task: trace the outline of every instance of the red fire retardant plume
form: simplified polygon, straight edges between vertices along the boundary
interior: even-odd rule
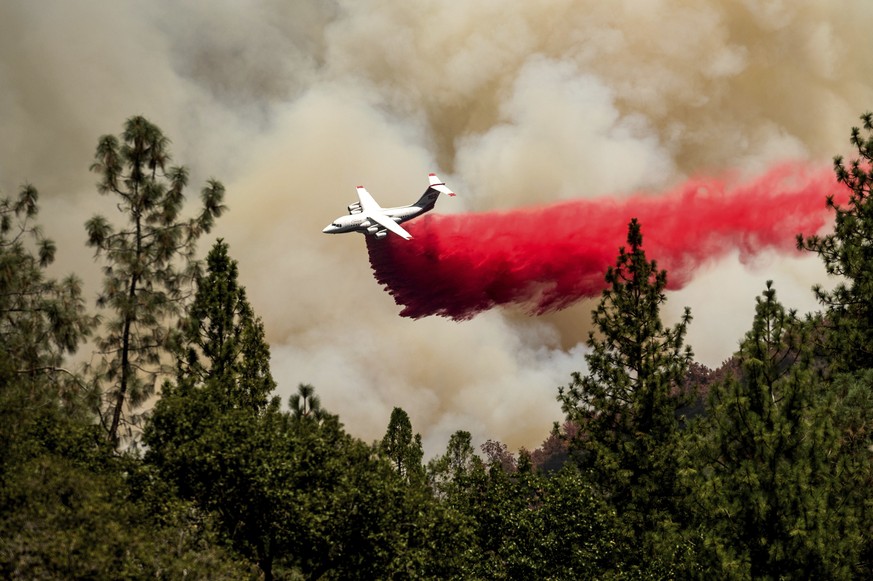
[[[461,321],[498,305],[518,305],[535,315],[563,308],[581,299],[598,295],[605,287],[604,271],[615,262],[619,247],[626,245],[627,225],[634,216],[641,223],[645,253],[667,271],[669,289],[682,288],[702,264],[737,249],[743,261],[766,249],[789,253],[796,252],[796,233],[815,234],[831,219],[825,205],[826,194],[837,194],[838,201],[848,199],[844,186],[837,184],[831,171],[813,171],[794,165],[777,167],[751,182],[736,184],[724,178],[695,178],[660,196],[642,193],[621,199],[575,200],[544,207],[454,215],[430,214],[403,225],[414,237],[409,242],[391,234],[381,240],[366,236],[371,265],[376,278],[403,308],[400,315],[413,318],[438,315]]]

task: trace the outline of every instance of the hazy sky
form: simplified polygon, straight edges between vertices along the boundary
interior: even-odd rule
[[[300,382],[313,383],[327,408],[339,414],[352,433],[369,441],[383,435],[393,405],[405,408],[430,455],[442,449],[453,430],[469,429],[478,443],[495,437],[513,448],[538,446],[560,413],[554,396],[573,370],[581,370],[592,302],[540,318],[498,309],[462,323],[439,319],[407,320],[372,277],[361,235],[325,236],[319,231],[355,199],[354,186],[364,184],[384,206],[412,203],[427,186],[427,172],[436,171],[460,196],[439,201],[437,212],[498,209],[570,199],[664,190],[688,177],[735,170],[753,177],[780,160],[797,160],[828,166],[834,154],[848,153],[848,131],[873,104],[873,5],[863,0],[763,0],[657,1],[486,0],[461,3],[409,0],[141,2],[0,0],[0,191],[13,195],[24,181],[41,190],[45,232],[59,243],[57,273],[76,271],[86,278],[93,299],[100,273],[85,242],[84,221],[94,213],[114,214],[114,202],[98,195],[88,170],[99,135],[119,132],[125,119],[140,113],[161,127],[173,142],[174,160],[191,168],[191,199],[209,176],[225,182],[230,210],[214,233],[228,241],[255,310],[264,319],[280,393],[286,400]],[[702,269],[689,287],[669,295],[668,317],[690,305],[694,318],[688,338],[701,362],[713,366],[728,358],[751,323],[755,297],[771,277],[783,302],[804,312],[816,308],[809,286],[826,280],[817,260],[764,253],[748,264],[734,255]],[[201,243],[204,255],[215,237]]]

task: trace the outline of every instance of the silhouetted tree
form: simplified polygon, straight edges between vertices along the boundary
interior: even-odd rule
[[[427,464],[427,479],[435,493],[440,497],[446,499],[458,499],[462,497],[462,491],[475,480],[484,476],[484,465],[482,461],[475,453],[470,432],[463,430],[459,430],[451,435],[444,454],[433,459]]]
[[[201,192],[202,207],[196,218],[184,219],[180,216],[189,174],[184,166],[167,167],[171,160],[168,140],[159,128],[140,116],[127,119],[120,139],[110,134],[100,138],[91,170],[101,175],[97,191],[117,197],[116,205],[127,224],[117,230],[107,218],[98,215],[87,221],[88,245],[95,248],[96,256],[105,259],[103,290],[98,299],[98,306],[111,309],[114,315],[107,323],[104,334],[98,342],[104,364],[95,375],[105,383],[108,408],[103,416],[109,440],[116,443],[125,405],[134,408],[153,392],[158,374],[164,370],[162,359],[174,320],[180,313],[198,268],[194,256],[197,239],[211,229],[215,218],[222,213],[224,188],[218,181],[210,180]]]
[[[422,443],[420,434],[413,435],[412,425],[408,415],[402,408],[395,407],[392,412],[386,432],[379,446],[380,452],[389,459],[400,476],[408,482],[423,483],[424,479],[424,467],[422,463],[423,454]]]
[[[267,499],[269,492],[264,474],[275,457],[275,426],[282,424],[278,398],[268,405],[268,396],[275,386],[269,367],[270,354],[261,322],[255,315],[238,280],[237,263],[228,256],[228,245],[219,239],[207,255],[205,274],[197,276],[196,294],[180,327],[179,344],[174,345],[178,360],[176,383],[166,382],[142,438],[148,447],[146,459],[185,498],[218,515],[218,522],[240,553],[258,563],[266,578],[271,578],[273,562],[277,555],[275,509]]]
[[[22,186],[17,199],[0,198],[0,345],[0,371],[10,374],[7,379],[50,375],[55,382],[63,383],[70,373],[62,367],[64,356],[74,352],[79,344],[92,330],[96,321],[86,314],[79,279],[72,275],[62,280],[47,278],[45,269],[53,262],[56,248],[54,242],[43,235],[41,227],[35,223],[38,213],[38,192],[32,185]]]
[[[817,325],[814,341],[824,346],[819,363],[828,373],[827,394],[834,399],[832,416],[837,425],[843,445],[842,456],[851,468],[845,478],[853,495],[848,502],[861,512],[861,522],[873,523],[873,501],[857,491],[868,491],[873,484],[873,432],[869,428],[873,419],[870,372],[873,368],[873,195],[873,112],[861,115],[862,127],[852,127],[850,141],[857,151],[857,157],[846,164],[840,155],[834,158],[834,169],[838,182],[847,188],[849,196],[847,203],[841,205],[832,194],[827,197],[827,206],[835,212],[833,233],[806,237],[798,235],[798,247],[819,254],[828,274],[839,279],[830,292],[819,284],[813,290],[825,310],[813,318]],[[864,576],[869,576],[873,570],[873,524],[864,530],[865,546],[861,559]]]
[[[36,225],[38,192],[31,186],[24,186],[16,200],[0,199],[0,418],[0,577],[5,579],[162,578],[237,579],[251,578],[252,568],[235,562],[222,548],[207,518],[163,494],[154,495],[155,503],[144,501],[146,486],[137,458],[119,457],[96,422],[87,383],[66,367],[65,355],[72,354],[94,326],[94,318],[86,313],[78,279],[72,276],[60,281],[47,276],[45,268],[53,261],[55,246]]]
[[[660,307],[665,302],[666,272],[658,269],[656,263],[646,259],[640,225],[635,219],[628,224],[627,249],[621,248],[615,265],[606,272],[607,286],[593,315],[596,332],[589,333],[586,376],[576,372],[569,387],[560,389],[558,398],[568,419],[580,427],[580,433],[572,445],[577,453],[573,457],[615,509],[634,535],[641,535],[676,518],[683,493],[678,479],[680,451],[678,410],[687,400],[681,390],[692,353],[683,343],[691,313],[686,309],[681,321],[672,328],[666,328],[660,318]]]
[[[245,289],[239,284],[237,262],[229,257],[227,244],[219,239],[207,255],[205,276],[198,277],[195,297],[182,324],[181,345],[179,349],[180,363],[178,377],[178,383],[204,386],[212,392],[217,402],[224,408],[247,408],[257,412],[267,405],[268,395],[276,386],[269,369],[270,351],[265,339],[262,320],[255,316],[246,296]]]
[[[851,133],[851,144],[857,148],[858,157],[846,165],[841,155],[834,158],[834,165],[837,181],[850,190],[848,203],[842,207],[831,194],[827,198],[827,205],[835,213],[834,230],[831,234],[807,236],[797,235],[798,248],[815,252],[820,256],[828,274],[840,277],[840,281],[829,291],[816,284],[814,293],[825,308],[823,321],[826,332],[827,356],[835,370],[850,371],[873,368],[873,242],[873,200],[870,195],[873,184],[873,112],[862,115],[863,131],[855,126]]]
[[[323,414],[321,406],[320,398],[314,394],[314,387],[309,384],[300,384],[298,387],[298,392],[289,397],[289,406],[293,414],[298,418],[309,417],[316,419],[321,419]]]

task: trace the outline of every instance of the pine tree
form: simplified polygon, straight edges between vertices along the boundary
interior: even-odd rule
[[[93,330],[96,320],[85,312],[80,281],[73,275],[60,281],[46,276],[46,269],[54,260],[55,244],[44,236],[38,223],[38,192],[32,185],[22,186],[17,199],[0,198],[0,346],[0,478],[19,452],[25,455],[41,448],[46,442],[32,433],[40,423],[53,424],[74,419],[89,423],[92,419],[87,412],[90,394],[77,374],[64,367],[65,360]],[[59,433],[50,428],[39,428],[50,440]]]
[[[73,432],[90,423],[88,393],[80,376],[64,367],[66,359],[91,332],[97,322],[85,310],[80,281],[73,275],[60,281],[46,276],[46,269],[54,260],[55,244],[44,236],[38,223],[38,192],[32,185],[22,186],[17,199],[0,198],[0,346],[0,485],[9,466],[31,455],[40,453],[46,445],[57,445],[57,439],[66,440],[66,432]]]
[[[852,127],[850,141],[857,151],[857,157],[846,164],[841,155],[834,158],[834,169],[838,182],[847,188],[849,195],[848,202],[841,206],[832,195],[827,197],[827,205],[835,214],[834,229],[832,233],[821,236],[798,237],[798,247],[818,253],[829,275],[838,277],[838,283],[829,292],[818,284],[813,290],[825,310],[815,318],[818,324],[816,339],[824,345],[821,363],[828,372],[827,394],[835,400],[833,418],[841,435],[843,460],[847,469],[844,479],[853,492],[850,503],[860,513],[862,522],[872,523],[873,503],[865,492],[873,485],[873,432],[869,428],[873,414],[871,403],[871,371],[873,367],[873,195],[873,112],[861,115],[862,127]],[[866,546],[861,559],[868,577],[873,567],[873,525],[865,528]]]
[[[86,311],[80,283],[73,275],[58,281],[45,272],[55,256],[55,246],[38,227],[38,192],[31,186],[24,186],[16,199],[0,198],[0,419],[0,579],[179,578],[193,573],[196,578],[225,579],[253,578],[250,567],[240,566],[223,548],[203,515],[162,494],[152,506],[142,500],[142,487],[132,485],[143,474],[136,458],[118,456],[95,421],[91,391],[66,360],[97,323]]]
[[[6,368],[13,376],[22,377],[51,374],[57,381],[59,375],[71,375],[61,367],[65,355],[71,354],[94,327],[95,319],[86,315],[81,292],[81,282],[74,275],[60,281],[46,277],[45,270],[54,260],[56,248],[54,242],[43,235],[41,227],[35,223],[38,213],[38,191],[31,185],[22,186],[18,199],[0,198],[0,316],[0,344],[4,345],[0,353],[0,360],[7,361],[0,368]]]
[[[100,138],[91,170],[99,174],[98,192],[116,196],[118,210],[126,221],[124,228],[116,229],[107,218],[97,215],[86,222],[88,245],[94,247],[96,256],[105,258],[103,290],[98,299],[98,306],[111,309],[114,313],[98,343],[104,364],[95,375],[107,385],[108,408],[103,416],[109,439],[116,444],[125,406],[132,410],[153,393],[158,374],[165,370],[162,359],[174,320],[180,313],[198,268],[194,255],[197,239],[212,228],[214,221],[223,211],[224,188],[218,181],[210,180],[201,192],[202,209],[194,219],[183,219],[180,215],[189,174],[184,166],[168,167],[171,160],[169,142],[159,128],[140,116],[127,119],[120,139],[110,134]]]
[[[856,578],[873,578],[873,495],[869,494],[873,487],[873,368],[851,373],[837,374],[827,386],[827,396],[830,400],[825,406],[828,420],[834,422],[838,430],[840,449],[833,459],[832,473],[838,475],[844,491],[844,501],[848,509],[854,511],[861,526],[862,551],[857,570]]]
[[[853,507],[846,502],[845,466],[840,457],[839,440],[830,409],[832,400],[817,382],[812,363],[809,329],[779,303],[769,281],[762,297],[758,297],[754,324],[742,343],[738,355],[741,367],[739,377],[730,377],[712,387],[707,413],[699,428],[699,464],[697,494],[709,538],[705,544],[714,555],[714,577],[757,578],[850,578],[858,556],[860,536]]]
[[[408,482],[422,483],[424,479],[424,467],[422,463],[423,454],[422,443],[420,434],[413,435],[411,422],[407,412],[396,406],[392,411],[387,430],[380,444],[380,452],[389,459],[400,476]]]
[[[317,420],[322,419],[326,412],[322,411],[320,397],[315,394],[315,388],[310,384],[299,384],[297,393],[289,396],[289,406],[294,417],[299,419],[304,418],[311,418]]]
[[[814,293],[825,308],[824,318],[828,356],[836,370],[850,371],[873,368],[873,199],[870,192],[873,187],[873,113],[866,113],[862,116],[864,135],[857,126],[852,129],[850,142],[858,150],[858,157],[846,165],[841,155],[834,158],[834,168],[838,182],[846,186],[850,192],[848,204],[842,207],[831,194],[827,198],[827,206],[835,212],[834,232],[825,235],[798,236],[798,248],[818,253],[829,275],[841,277],[840,282],[829,292],[819,285],[814,286]]]
[[[270,351],[265,339],[263,323],[254,313],[247,299],[244,287],[239,284],[237,262],[229,257],[227,244],[219,238],[206,258],[207,275],[198,277],[195,297],[181,326],[182,331],[178,380],[206,387],[214,392],[215,400],[222,409],[235,408],[246,408],[257,412],[267,405],[268,395],[276,386],[269,369]]]
[[[197,277],[195,296],[181,324],[180,344],[175,345],[178,362],[176,384],[166,382],[143,436],[148,449],[146,460],[177,488],[182,497],[197,502],[200,508],[218,513],[220,523],[240,551],[255,560],[269,579],[276,554],[276,526],[265,483],[270,463],[275,461],[276,434],[283,422],[277,397],[268,403],[268,396],[275,386],[269,367],[270,351],[264,337],[263,325],[248,302],[244,288],[239,284],[237,262],[230,258],[227,244],[219,239],[207,255],[205,274]]]
[[[658,270],[656,262],[646,260],[640,224],[634,219],[629,224],[627,242],[629,250],[621,248],[615,265],[606,272],[607,286],[593,316],[598,333],[591,332],[587,344],[591,351],[584,356],[589,367],[586,375],[576,372],[569,387],[560,389],[558,397],[568,420],[579,426],[580,431],[573,444],[575,461],[589,474],[635,536],[654,529],[656,523],[674,519],[682,492],[678,483],[679,457],[679,419],[676,412],[686,400],[681,391],[684,376],[692,356],[690,348],[683,345],[691,315],[687,308],[681,321],[671,328],[666,328],[660,318],[660,306],[665,303],[666,271]]]

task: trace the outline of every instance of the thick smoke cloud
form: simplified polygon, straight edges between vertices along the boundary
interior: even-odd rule
[[[114,213],[112,201],[97,195],[88,168],[99,135],[118,131],[126,117],[141,113],[159,125],[173,141],[175,161],[191,167],[192,199],[203,180],[214,175],[227,185],[230,210],[215,233],[228,241],[256,311],[264,319],[281,396],[287,397],[300,381],[314,383],[326,407],[340,414],[352,432],[369,440],[382,436],[393,405],[407,409],[430,454],[438,452],[455,429],[469,429],[479,441],[492,436],[512,446],[536,446],[560,413],[553,396],[572,371],[582,369],[591,302],[532,319],[519,309],[497,309],[460,324],[440,318],[413,320],[397,316],[398,308],[373,280],[361,236],[327,237],[319,231],[354,199],[354,186],[362,182],[385,205],[407,204],[421,195],[428,171],[437,171],[460,195],[433,214],[488,212],[644,191],[669,192],[692,177],[736,170],[743,184],[789,158],[825,167],[833,154],[845,153],[849,128],[873,103],[873,60],[869,59],[873,6],[849,0],[711,0],[696,3],[574,0],[446,2],[227,0],[205,3],[6,0],[0,10],[0,190],[9,195],[25,180],[41,189],[45,231],[59,243],[58,272],[78,271],[94,292],[100,273],[84,243],[83,223],[93,212]],[[788,305],[805,311],[816,307],[808,286],[826,279],[817,260],[764,252],[751,262],[736,252],[702,265],[685,288],[670,295],[667,316],[689,304],[695,317],[688,337],[703,362],[714,365],[729,355],[751,320],[755,296],[772,277]]]
[[[687,285],[701,265],[738,250],[741,260],[767,250],[794,252],[795,239],[787,233],[815,234],[826,224],[825,198],[831,192],[837,202],[847,199],[829,169],[810,174],[800,166],[781,166],[748,183],[730,187],[723,179],[692,179],[675,190],[659,196],[639,194],[626,199],[579,200],[542,207],[499,212],[438,216],[430,215],[408,226],[414,240],[409,242],[390,236],[383,240],[367,237],[367,245],[375,277],[404,308],[399,314],[413,318],[437,315],[461,321],[497,306],[519,305],[535,316],[565,308],[580,300],[598,295],[604,287],[604,273],[615,260],[616,248],[624,246],[623,229],[632,217],[644,224],[644,250],[669,272],[668,289],[678,289]]]

